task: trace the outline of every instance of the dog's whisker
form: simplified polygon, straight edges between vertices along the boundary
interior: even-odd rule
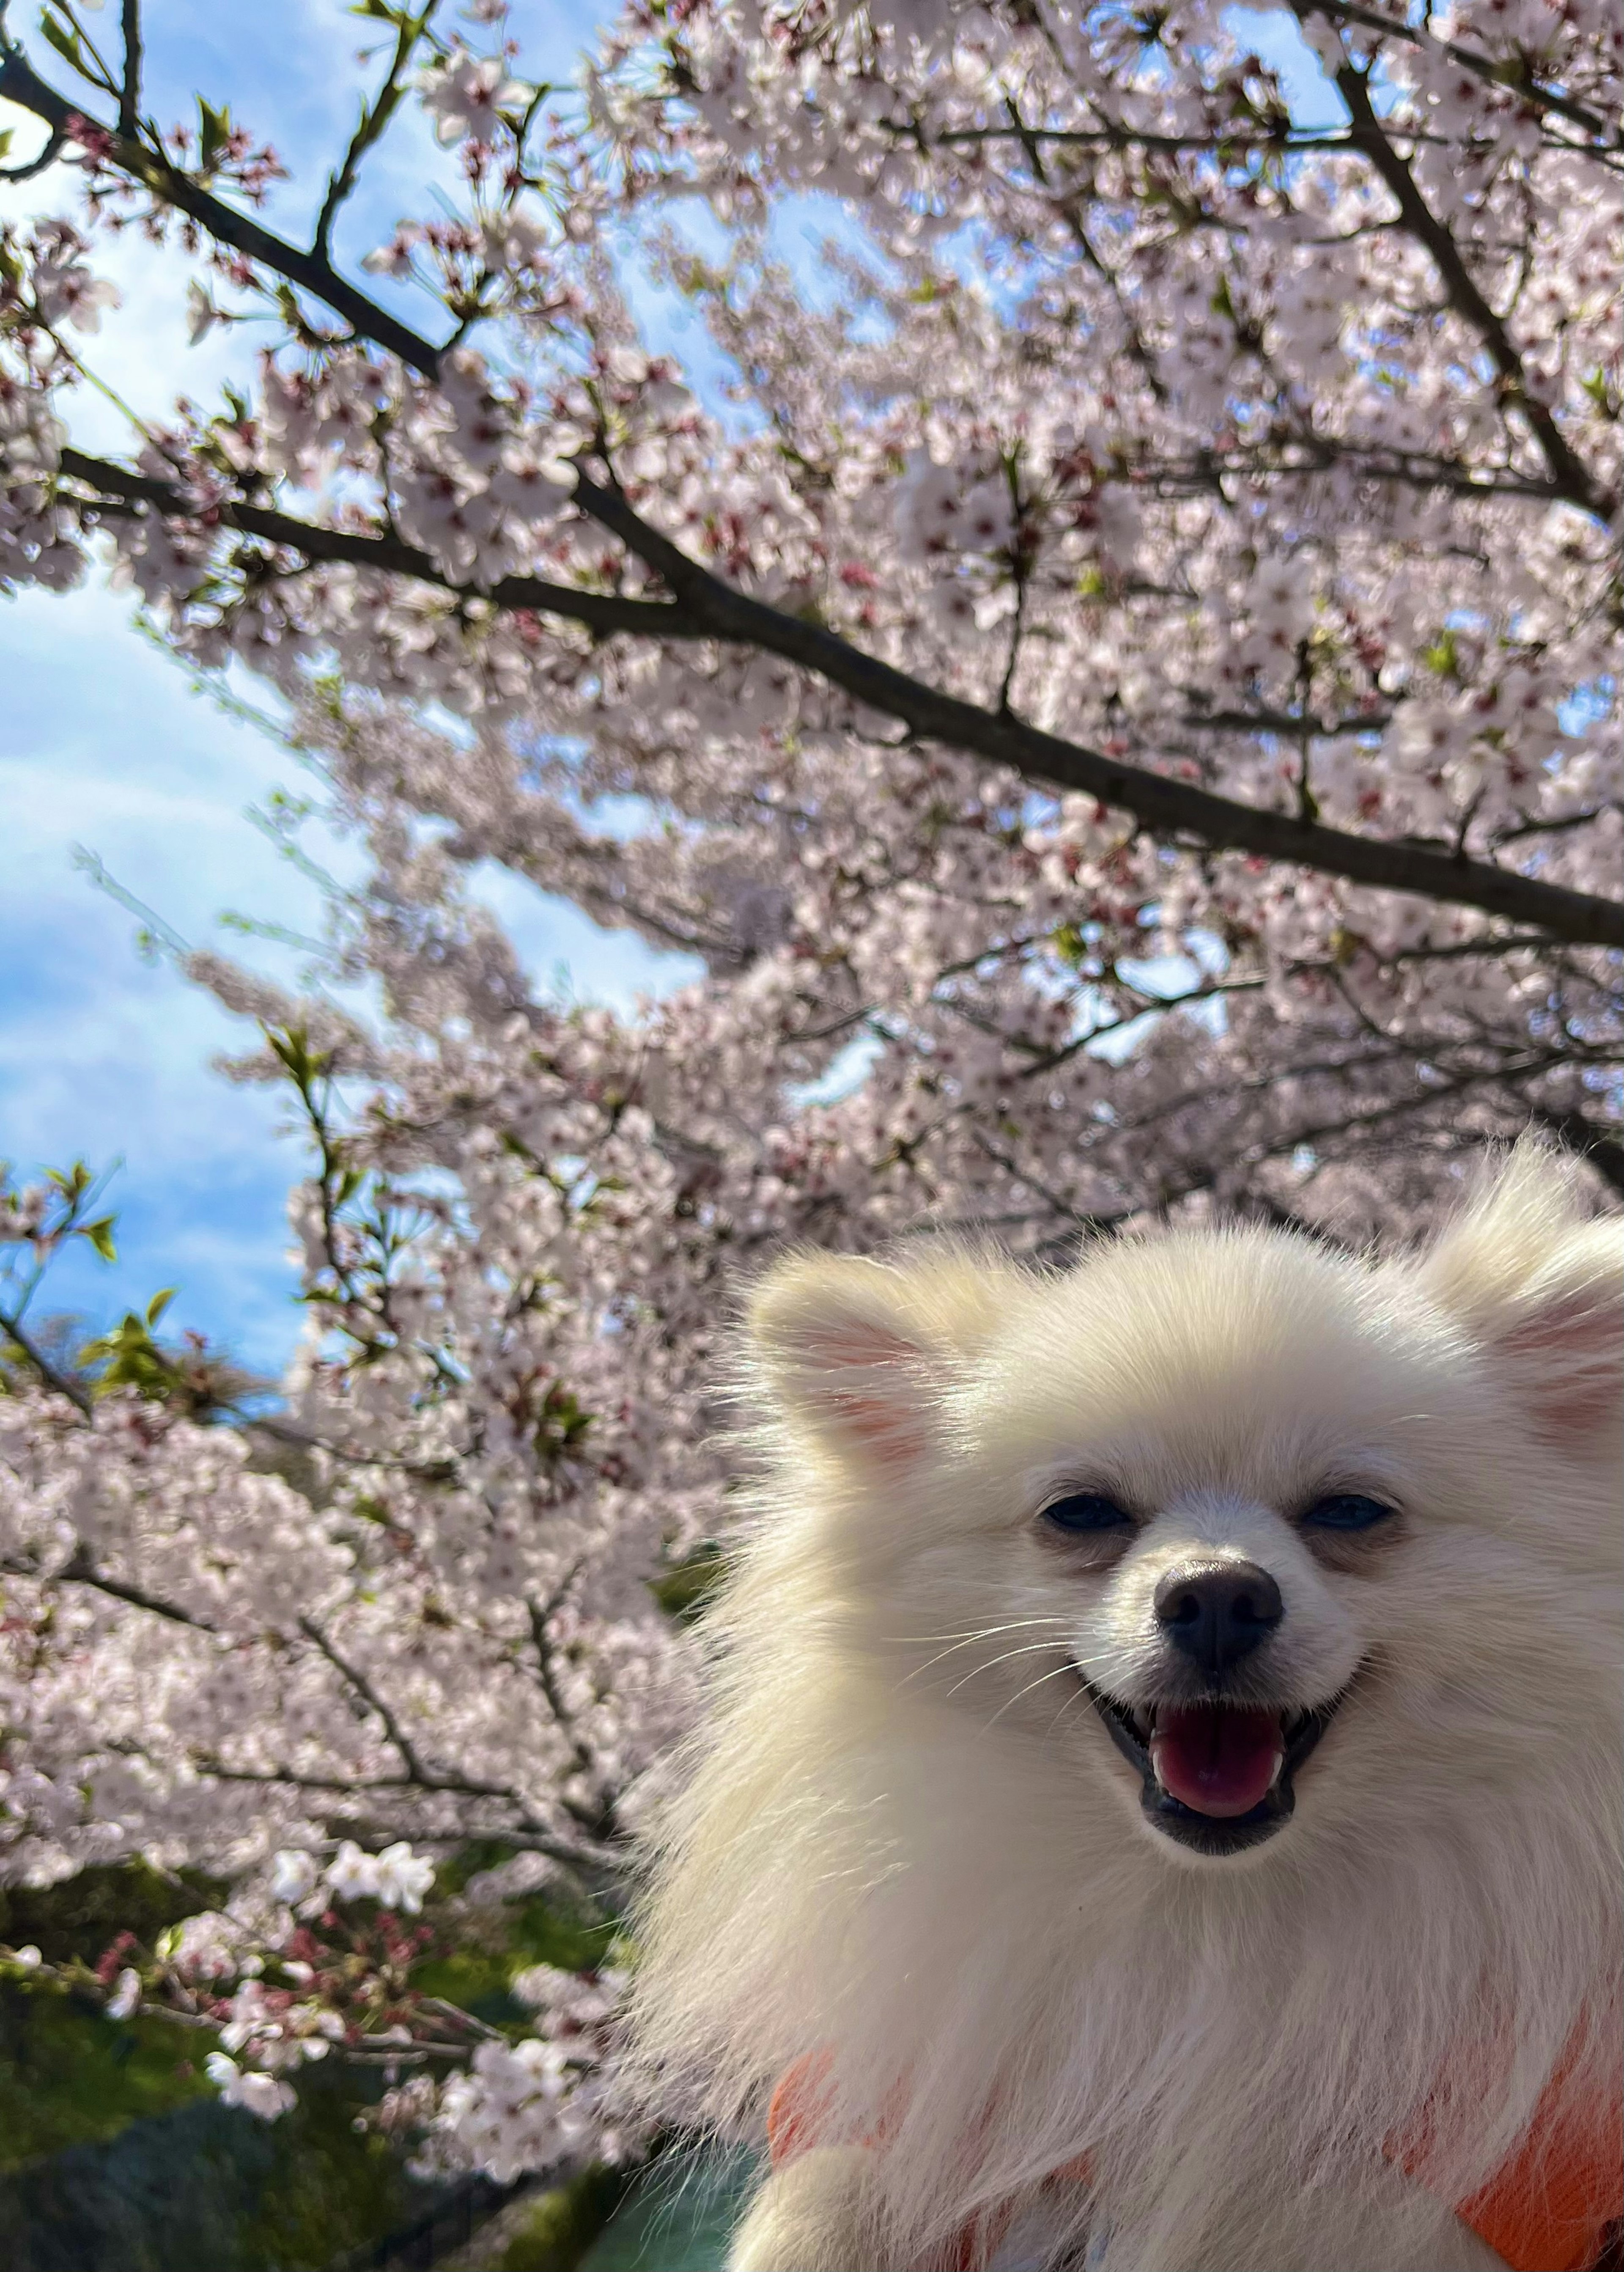
[[[1043,1618],[1012,1621],[1005,1625],[989,1626],[957,1638],[951,1647],[942,1650],[908,1673],[900,1685],[905,1685],[947,1658],[978,1641],[996,1637],[1001,1633],[1049,1625],[1064,1628],[1067,1621],[1059,1618]],[[1057,1645],[1052,1641],[1042,1645],[1052,1646]]]
[[[1060,1708],[1052,1719],[1046,1732],[1046,1739],[1052,1738],[1069,1711],[1076,1704],[1084,1700],[1085,1692],[1079,1687],[1069,1693],[1063,1699]]]
[[[1069,1620],[1055,1612],[1039,1616],[1020,1618],[971,1629],[955,1629],[942,1633],[905,1635],[880,1636],[889,1646],[926,1645],[935,1641],[964,1642],[988,1637],[1000,1633],[1029,1628],[1042,1625],[1064,1626]]]
[[[984,1726],[981,1732],[984,1736],[1008,1710],[1047,1681],[1073,1669],[1069,1663],[1051,1668],[1035,1680],[1027,1684],[1007,1700]]]
[[[960,1689],[995,1666],[1024,1655],[1053,1651],[1057,1645],[1052,1641],[1024,1644],[982,1662],[964,1675],[945,1692],[950,1696],[957,1694]]]

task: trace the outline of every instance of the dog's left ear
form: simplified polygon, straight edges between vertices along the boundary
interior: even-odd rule
[[[984,1340],[1018,1295],[1023,1282],[1009,1267],[950,1251],[904,1263],[814,1254],[793,1256],[773,1268],[758,1285],[749,1305],[748,1332],[753,1371],[778,1411],[835,1449],[883,1469],[904,1469],[927,1449],[957,1365]]]
[[[1504,1376],[1509,1392],[1526,1406],[1539,1432],[1550,1441],[1579,1446],[1617,1429],[1624,1402],[1624,1220],[1585,1218],[1576,1186],[1575,1165],[1535,1140],[1524,1138],[1475,1202],[1447,1229],[1420,1267],[1427,1289],[1479,1340]]]

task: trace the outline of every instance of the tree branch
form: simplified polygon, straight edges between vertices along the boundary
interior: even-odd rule
[[[124,68],[119,101],[119,123],[121,134],[131,141],[138,137],[142,67],[142,41],[140,19],[140,0],[123,0],[122,19],[124,56]]]
[[[0,1561],[0,1573],[24,1578],[42,1584],[66,1582],[81,1584],[124,1603],[205,1633],[214,1633],[218,1629],[212,1622],[126,1582],[113,1579],[96,1570],[90,1562],[83,1544],[79,1543],[67,1563],[58,1571],[42,1571],[16,1555]]]
[[[684,625],[669,602],[639,601],[555,584],[536,577],[507,576],[486,589],[452,585],[430,555],[390,534],[365,535],[314,524],[235,498],[211,504],[206,513],[223,526],[303,554],[310,562],[336,562],[433,585],[460,599],[485,599],[503,609],[548,613],[581,623],[596,633],[635,632],[652,637],[704,638],[711,635],[703,624]],[[101,491],[101,497],[149,506],[167,518],[195,522],[200,517],[177,487],[67,446],[59,457],[62,471]]]
[[[1611,131],[1604,118],[1569,98],[1537,82],[1509,62],[1498,62],[1436,36],[1420,26],[1389,18],[1355,0],[1319,0],[1315,12],[1417,45],[1427,45],[1447,56],[1451,62],[1486,84],[1511,93],[1531,108],[1553,113],[1581,127],[1609,150],[1620,147],[1622,140],[1615,125]]]
[[[212,236],[300,287],[345,319],[360,338],[369,339],[433,383],[441,352],[346,281],[320,250],[299,249],[227,204],[138,138],[97,122],[109,146],[102,161],[146,188],[159,200],[186,214]],[[41,79],[20,49],[0,34],[0,95],[47,123],[60,144],[73,138],[70,121],[86,115]]]
[[[528,1830],[538,1835],[554,1835],[547,1824],[532,1813],[521,1794],[508,1785],[488,1782],[451,1771],[429,1768],[421,1760],[393,1710],[365,1674],[346,1660],[311,1618],[300,1617],[301,1629],[381,1721],[405,1768],[404,1785],[430,1792],[499,1800],[513,1807]],[[594,1857],[581,1853],[574,1860],[601,1867],[613,1867],[612,1858],[604,1854]],[[387,1787],[381,1779],[368,1778],[365,1788]],[[568,1720],[561,1722],[561,1731],[570,1739]]]
[[[532,577],[505,576],[484,592],[451,585],[430,557],[391,537],[369,537],[315,527],[250,504],[228,500],[209,509],[224,524],[307,554],[415,578],[461,596],[579,620],[600,633],[628,631],[659,639],[716,639],[774,654],[819,676],[869,708],[902,721],[916,735],[1009,767],[1039,783],[1093,796],[1163,836],[1194,836],[1211,849],[1244,852],[1538,927],[1573,944],[1624,946],[1624,906],[1441,850],[1360,836],[1289,813],[1254,807],[1115,759],[1029,725],[1011,713],[995,714],[934,689],[854,646],[833,632],[741,594],[640,519],[619,488],[579,473],[574,501],[658,573],[674,595],[674,604],[583,592]],[[197,517],[178,489],[68,448],[62,455],[63,470],[127,500],[145,502],[181,519]]]
[[[363,104],[361,119],[340,167],[332,176],[313,235],[313,253],[324,262],[329,259],[332,230],[339,211],[354,187],[361,158],[385,131],[405,91],[399,77],[438,4],[438,0],[429,0],[418,16],[399,19],[396,47],[384,86],[373,105]]]
[[[1242,851],[1341,876],[1346,879],[1529,923],[1575,943],[1624,946],[1624,905],[1427,848],[1359,836],[1287,813],[1255,808],[1123,763],[1027,724],[1011,714],[997,715],[923,684],[816,624],[786,615],[731,588],[639,519],[618,488],[601,485],[583,474],[577,478],[576,502],[658,572],[687,609],[717,637],[769,651],[814,671],[871,708],[904,721],[915,734],[1002,764],[1034,781],[1093,796],[1160,835],[1195,835],[1213,849]]]
[[[390,1741],[400,1755],[411,1782],[427,1788],[436,1787],[392,1710],[364,1674],[349,1663],[311,1618],[302,1615],[298,1620],[300,1628],[382,1722]],[[512,1797],[512,1793],[487,1788],[472,1795]]]
[[[1255,809],[1133,766],[928,688],[828,632],[734,591],[640,519],[619,490],[580,476],[576,503],[664,578],[681,605],[669,610],[522,578],[506,578],[487,595],[501,606],[531,607],[606,628],[656,631],[660,637],[711,637],[765,650],[814,671],[868,706],[905,721],[913,732],[1127,811],[1156,833],[1194,834],[1215,849],[1234,849],[1538,926],[1574,943],[1624,945],[1624,907],[1427,848],[1386,844],[1291,815]],[[115,137],[112,155],[119,165],[215,235],[310,290],[365,335],[432,381],[440,352],[336,276],[325,258],[299,250],[228,207],[138,143]],[[1515,350],[1375,120],[1361,76],[1350,66],[1337,78],[1357,123],[1370,133],[1372,158],[1445,278],[1502,363],[1568,493],[1596,512],[1604,509],[1590,475],[1542,407],[1527,399]],[[71,110],[9,41],[0,52],[0,93],[63,127]],[[410,567],[369,550],[362,558],[391,570],[446,583],[429,561],[404,546]],[[258,507],[232,504],[220,516],[257,534],[268,533]],[[331,557],[356,557],[348,545],[379,542],[332,532],[317,537]],[[63,463],[94,480],[95,462],[71,452]],[[279,515],[271,542],[301,543]],[[1300,18],[1314,12],[1313,0],[1292,0]]]
[[[0,1310],[0,1332],[12,1343],[49,1389],[71,1401],[86,1419],[91,1418],[93,1408],[90,1394],[85,1387],[60,1371],[41,1350],[25,1329],[19,1316]]]
[[[234,1768],[210,1754],[197,1753],[191,1759],[196,1770],[222,1782],[332,1792],[340,1797],[363,1797],[374,1792],[407,1792],[425,1789],[469,1796],[504,1799],[520,1812],[519,1827],[502,1835],[589,1877],[603,1875],[615,1880],[624,1873],[626,1859],[611,1850],[577,1845],[539,1823],[511,1790],[465,1784],[425,1784],[412,1775],[349,1777],[316,1775],[277,1767],[267,1768]],[[144,1751],[139,1754],[160,1768],[165,1762]]]
[[[1312,739],[1319,740],[1382,730],[1391,724],[1393,714],[1389,710],[1364,714],[1357,713],[1329,721],[1284,711],[1207,710],[1188,712],[1179,722],[1188,730],[1265,733],[1298,737],[1306,733]]]
[[[1493,359],[1507,397],[1524,416],[1553,474],[1568,499],[1603,520],[1609,520],[1617,503],[1598,483],[1562,432],[1549,407],[1530,391],[1521,358],[1501,320],[1483,295],[1447,227],[1433,213],[1374,110],[1365,74],[1350,62],[1337,71],[1334,78],[1374,168],[1397,202],[1404,225],[1432,257],[1450,307],[1479,333]],[[1321,11],[1320,0],[1292,0],[1292,10],[1302,25]]]

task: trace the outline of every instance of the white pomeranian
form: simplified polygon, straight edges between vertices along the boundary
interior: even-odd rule
[[[667,1812],[644,1917],[637,2018],[645,2064],[674,2105],[737,2133],[770,2099],[774,2169],[734,2242],[734,2272],[902,2272],[902,2268],[1105,2268],[1105,2272],[1574,2272],[1614,2261],[1620,2213],[1622,1553],[1619,1485],[1624,1222],[1584,1219],[1568,1168],[1527,1143],[1427,1253],[1360,1259],[1278,1230],[1181,1230],[1102,1245],[1060,1276],[961,1253],[788,1259],[756,1291],[749,1364],[768,1478],[736,1570],[714,1611],[715,1707],[682,1796]]]

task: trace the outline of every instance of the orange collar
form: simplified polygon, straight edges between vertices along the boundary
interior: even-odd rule
[[[1548,2088],[1520,2145],[1484,2188],[1456,2207],[1457,2216],[1515,2272],[1624,2272],[1624,2087],[1606,2104],[1576,2108],[1559,2073]],[[768,2130],[772,2165],[778,2168],[817,2144],[827,2129],[829,2054],[815,2052],[797,2059],[779,2081],[769,2108]],[[980,2272],[995,2251],[1008,2221],[1006,2216],[974,2219],[957,2238],[954,2272]],[[1056,2171],[1047,2184],[1088,2181],[1086,2155]],[[1395,2155],[1407,2171],[1426,2186],[1425,2152]],[[885,2119],[861,2144],[883,2146],[895,2124]]]

